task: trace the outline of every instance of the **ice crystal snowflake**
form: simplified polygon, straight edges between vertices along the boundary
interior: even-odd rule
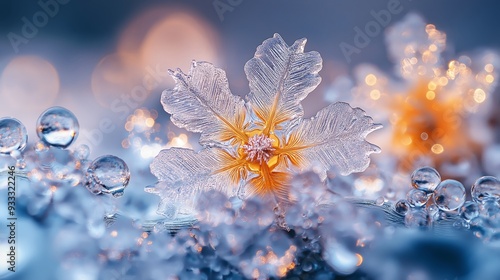
[[[230,92],[225,72],[206,62],[194,62],[188,74],[184,74],[179,70],[170,72],[176,83],[175,89],[163,91],[161,101],[166,112],[171,113],[171,120],[176,126],[201,134],[200,143],[204,149],[198,153],[190,149],[174,148],[161,151],[151,164],[151,172],[160,180],[155,186],[147,187],[146,191],[158,194],[162,199],[158,212],[173,218],[177,213],[190,213],[197,194],[210,189],[221,191],[230,196],[244,197],[258,195],[278,204],[291,201],[288,194],[289,181],[293,172],[310,169],[313,165],[324,179],[327,170],[334,168],[344,175],[365,170],[369,163],[369,155],[381,151],[378,147],[365,141],[366,135],[380,127],[358,107],[354,109],[345,103],[331,104],[317,113],[315,117],[304,119],[301,102],[322,81],[318,73],[322,67],[322,60],[318,52],[304,52],[306,39],[299,39],[289,47],[279,35],[275,35],[258,47],[254,57],[246,63],[245,70],[251,89],[246,102]]]

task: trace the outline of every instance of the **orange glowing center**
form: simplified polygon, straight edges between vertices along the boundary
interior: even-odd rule
[[[273,141],[272,139],[262,134],[258,134],[260,135],[255,135],[248,139],[248,143],[242,146],[244,152],[247,156],[247,161],[254,162],[263,163],[263,162],[267,163],[273,154],[275,150],[272,145]]]

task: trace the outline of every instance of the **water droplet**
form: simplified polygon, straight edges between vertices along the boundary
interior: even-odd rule
[[[473,200],[479,203],[484,203],[485,200],[492,199],[498,201],[500,200],[500,181],[496,177],[488,176],[484,176],[476,180],[471,189],[471,193]]]
[[[313,262],[310,261],[306,259],[303,263],[302,265],[302,269],[304,272],[308,272],[312,270],[313,268]]]
[[[410,206],[406,200],[399,200],[395,205],[395,211],[400,214],[406,214],[408,211]]]
[[[405,224],[406,226],[411,228],[428,227],[430,224],[430,220],[426,211],[425,211],[421,208],[414,208],[416,209],[412,209],[406,214],[405,219]]]
[[[376,199],[375,203],[376,205],[381,206],[383,205],[385,201],[384,197],[380,197]]]
[[[13,158],[19,161],[20,160],[23,158],[21,152],[19,150],[15,150],[11,152],[10,155]]]
[[[435,191],[434,197],[434,201],[437,206],[440,210],[447,211],[451,211],[455,210],[459,208],[464,204],[465,200],[465,189],[463,185],[458,181],[449,179],[444,181],[439,184]]]
[[[112,194],[114,196],[121,196],[130,179],[130,173],[127,165],[123,160],[115,156],[109,155],[105,155],[94,160],[90,165],[87,171],[87,188],[95,194],[104,193]]]
[[[500,205],[498,201],[490,199],[488,199],[483,201],[483,203],[479,204],[479,213],[481,217],[490,219],[498,217],[500,213]]]
[[[21,122],[16,119],[12,118],[0,118],[0,153],[4,154],[8,154],[16,150],[21,151],[25,148],[27,141],[28,135],[25,126]]]
[[[426,204],[429,199],[429,194],[426,192],[422,190],[418,189],[411,189],[407,194],[407,200],[409,204],[413,207],[420,207]]]
[[[86,160],[90,154],[90,149],[87,145],[83,144],[84,145],[80,145],[75,151],[75,155],[78,159],[82,160]]]
[[[426,208],[427,210],[427,212],[430,218],[434,220],[438,218],[439,210],[439,209],[435,204],[431,204]]]
[[[431,167],[423,167],[414,171],[411,175],[411,183],[414,188],[422,190],[429,192],[433,191],[438,185],[441,181],[441,177],[439,173],[435,169]]]
[[[479,205],[475,202],[471,201],[467,201],[460,209],[460,216],[465,220],[468,222],[469,222],[473,219],[479,216]]]
[[[40,139],[48,145],[60,148],[67,148],[77,138],[79,130],[79,124],[74,114],[65,108],[59,107],[52,107],[42,113],[37,122],[37,133]]]

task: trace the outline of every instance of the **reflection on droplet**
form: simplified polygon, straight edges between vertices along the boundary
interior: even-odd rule
[[[484,176],[476,180],[471,189],[471,193],[473,200],[479,203],[484,203],[485,199],[486,200],[500,201],[500,181],[496,177],[490,176]]]
[[[125,188],[128,184],[130,179],[130,172],[126,163],[121,159],[112,155],[105,155],[94,160],[89,167],[87,171],[87,181],[86,186],[92,193],[97,194],[104,193],[113,195],[114,197],[118,197],[122,195]]]
[[[403,215],[407,213],[410,207],[410,206],[406,200],[399,200],[395,205],[395,211],[398,213]]]
[[[55,106],[42,113],[37,122],[37,133],[40,139],[41,140],[48,145],[60,148],[65,148],[72,144],[77,137],[79,132],[79,124],[77,119],[72,112],[64,108]]]
[[[410,205],[414,207],[421,207],[426,204],[430,197],[426,191],[418,189],[411,189],[407,194],[407,200]]]
[[[435,189],[441,181],[441,177],[437,170],[431,167],[423,167],[415,170],[411,175],[411,183],[414,188],[427,192],[431,192],[435,190]]]
[[[438,208],[443,211],[451,211],[455,210],[459,208],[464,204],[465,200],[465,189],[463,185],[459,182],[455,180],[448,179],[441,182],[436,189],[434,195],[434,201]]]
[[[2,118],[0,121],[0,153],[4,154],[8,154],[14,151],[21,151],[25,148],[27,141],[28,135],[25,126],[21,122],[16,119],[12,118]]]
[[[60,83],[58,73],[52,64],[42,58],[34,56],[17,56],[7,65],[2,73],[0,80],[0,97],[6,106],[10,106],[18,108],[21,103],[24,109],[35,110],[39,110],[44,109],[50,106],[56,98],[59,91]]]

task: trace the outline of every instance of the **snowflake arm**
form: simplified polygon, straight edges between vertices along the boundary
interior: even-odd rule
[[[173,148],[162,150],[150,165],[151,173],[157,177],[160,182],[154,186],[146,189],[147,192],[158,194],[162,198],[162,202],[159,207],[159,214],[166,214],[167,210],[180,206],[186,209],[194,209],[190,203],[195,201],[193,198],[200,193],[213,189],[220,191],[229,196],[233,196],[236,194],[238,183],[241,179],[241,171],[243,163],[239,161],[223,150],[215,148],[207,149],[201,151],[197,153],[190,149],[178,148]],[[185,209],[176,209],[175,212],[182,211]]]
[[[236,140],[243,141],[247,140],[247,136],[242,132],[246,114],[244,102],[240,97],[231,94],[228,84],[225,72],[218,68],[207,62],[193,62],[191,69],[187,75],[183,73],[179,70],[170,72],[176,83],[175,89],[169,90],[165,90],[162,95],[161,102],[166,112],[170,113],[172,122],[177,126],[193,132],[197,132],[201,133],[200,144],[216,144],[230,140]]]
[[[248,97],[249,102],[257,117],[261,120],[263,127],[263,133],[267,134],[278,125],[287,121],[292,121],[302,117],[303,113],[302,107],[300,103],[309,93],[317,87],[321,80],[318,74],[322,67],[322,60],[319,53],[313,51],[304,53],[304,48],[306,43],[306,39],[299,39],[292,46],[288,46],[278,34],[275,34],[273,38],[266,40],[258,47],[254,57],[245,64],[245,71],[250,87],[250,93]]]
[[[299,123],[297,127],[294,127],[284,148],[279,151],[281,155],[287,157],[294,164],[304,169],[310,167],[315,163],[319,163],[322,177],[326,177],[326,171],[332,168],[336,168],[342,175],[347,175],[351,173],[364,171],[368,167],[370,154],[380,152],[380,148],[364,140],[369,133],[382,127],[380,124],[374,124],[372,119],[365,115],[364,111],[358,108],[352,108],[346,103],[338,102],[327,107],[318,112],[316,116],[309,119],[305,119]]]

